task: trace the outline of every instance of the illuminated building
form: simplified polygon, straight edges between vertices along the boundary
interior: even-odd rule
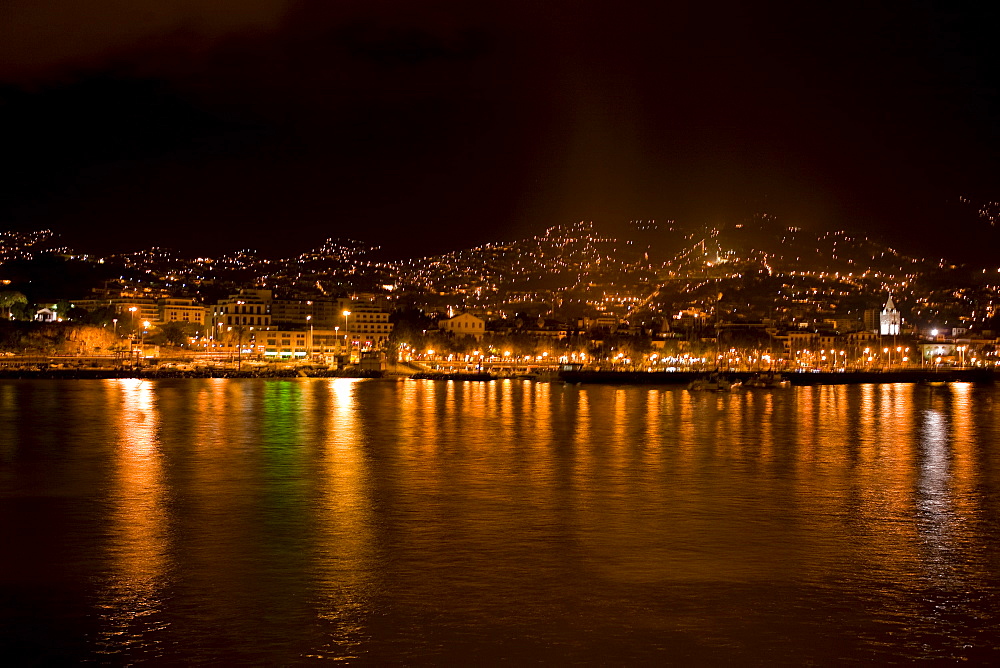
[[[900,334],[901,322],[901,315],[895,306],[890,295],[880,314],[880,334],[884,336],[888,335],[893,336]]]
[[[342,299],[338,305],[342,312],[347,311],[351,313],[347,319],[345,328],[351,339],[362,350],[381,348],[387,344],[393,328],[393,324],[389,322],[390,311],[380,307],[373,301],[350,300]]]
[[[215,326],[220,324],[225,326],[244,325],[259,327],[269,326],[271,322],[270,304],[272,294],[270,290],[240,290],[238,294],[232,295],[226,299],[218,302],[216,307],[213,311],[213,322],[208,324]]]
[[[468,313],[463,313],[452,318],[441,320],[438,323],[439,330],[452,333],[458,336],[471,336],[478,340],[482,339],[485,331],[485,322],[481,319]]]

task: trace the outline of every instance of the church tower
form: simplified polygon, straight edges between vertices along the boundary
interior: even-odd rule
[[[901,315],[896,308],[890,295],[885,305],[880,314],[880,334],[884,336],[887,335],[899,335],[901,327]]]

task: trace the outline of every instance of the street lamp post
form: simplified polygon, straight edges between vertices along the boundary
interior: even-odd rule
[[[130,342],[134,341],[135,333],[136,329],[137,329],[135,321],[136,313],[138,308],[134,306],[128,308],[131,315],[131,325],[129,339],[130,337]]]
[[[237,333],[236,358],[237,372],[241,371],[241,365],[242,339],[242,335],[244,328],[242,325],[235,325],[227,328],[227,332],[232,332],[234,329]],[[230,354],[229,361],[231,364],[233,360],[231,351]],[[227,337],[231,343],[231,337],[227,336]]]
[[[312,315],[307,315],[306,319],[309,325],[309,335],[307,353],[307,357],[310,361],[312,359],[313,351],[313,328]]]
[[[142,322],[143,328],[140,334],[140,343],[139,350],[137,356],[137,360],[140,367],[142,363],[142,358],[144,351],[144,336],[147,328],[149,328],[151,323],[147,320]]]
[[[113,318],[113,339],[112,350],[114,357],[114,363],[117,368],[121,362],[120,353],[120,342],[117,337],[117,326],[118,318]]]
[[[345,309],[342,313],[344,317],[345,321],[344,330],[345,328],[345,345],[348,349],[348,363],[352,362],[351,361],[352,353],[352,346],[349,345],[349,335],[348,318],[351,314],[351,311]]]

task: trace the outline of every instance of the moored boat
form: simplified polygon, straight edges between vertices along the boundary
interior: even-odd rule
[[[688,389],[692,391],[702,391],[727,392],[739,388],[742,382],[738,380],[731,380],[717,373],[714,373],[706,377],[697,378],[688,385]]]
[[[784,378],[779,374],[769,372],[765,374],[756,374],[745,382],[745,387],[759,389],[771,389],[786,388],[791,386],[790,381]]]

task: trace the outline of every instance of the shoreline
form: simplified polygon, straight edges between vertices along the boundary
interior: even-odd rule
[[[993,383],[999,375],[991,369],[965,369],[943,370],[910,369],[889,371],[805,372],[781,372],[781,377],[790,381],[792,386],[906,383],[913,384],[931,381]],[[706,377],[706,372],[668,372],[568,371],[560,373],[560,378],[568,383],[597,384],[686,384],[696,379]],[[722,372],[724,377],[745,382],[758,373],[754,372]]]
[[[184,370],[151,368],[142,370],[103,368],[51,369],[24,369],[0,368],[0,380],[30,380],[34,379],[87,380],[130,378],[142,379],[269,378],[273,379],[316,378],[378,378],[475,382],[509,379],[504,376],[493,376],[481,373],[423,373],[404,375],[355,369],[338,370],[302,368],[296,369],[253,369],[249,370],[217,369]],[[992,369],[914,370],[905,370],[865,372],[854,371],[840,372],[782,372],[782,376],[795,386],[942,382],[961,382],[994,383],[1000,375]],[[548,379],[518,376],[512,379],[544,382],[551,380],[574,384],[644,385],[685,385],[696,379],[705,377],[705,372],[681,371],[674,372],[610,371],[563,371]],[[729,372],[722,374],[728,378],[745,382],[756,374],[752,372]]]
[[[258,378],[291,379],[304,377],[325,378],[380,378],[384,375],[379,372],[370,372],[362,370],[298,369],[250,369],[246,370],[224,369],[185,370],[148,368],[143,370],[104,368],[77,368],[75,369],[0,369],[0,380],[61,379],[95,380],[132,378],[137,379],[155,379]]]

